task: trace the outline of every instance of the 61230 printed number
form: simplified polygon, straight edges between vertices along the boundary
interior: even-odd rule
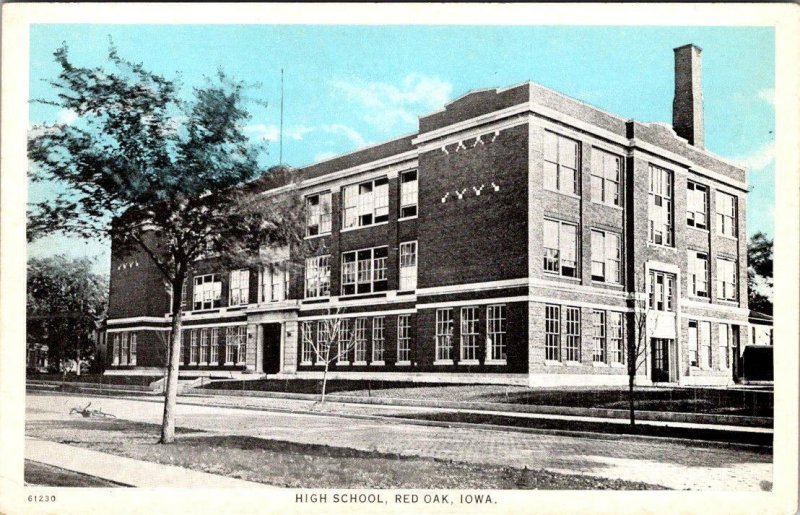
[[[28,502],[56,502],[56,496],[54,495],[28,495]]]

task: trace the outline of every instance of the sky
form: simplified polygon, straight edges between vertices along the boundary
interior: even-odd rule
[[[49,24],[30,27],[30,98],[52,98],[55,90],[47,83],[60,71],[51,54],[65,41],[75,63],[88,66],[105,65],[110,37],[122,56],[166,77],[179,77],[187,92],[220,69],[232,77],[261,85],[255,92],[268,106],[252,106],[253,118],[245,129],[252,139],[270,141],[265,167],[279,163],[281,73],[284,69],[283,163],[298,167],[417,131],[418,117],[437,110],[471,90],[500,87],[533,81],[621,116],[645,122],[671,122],[674,73],[673,48],[690,42],[702,47],[706,146],[710,152],[748,167],[750,190],[747,208],[747,236],[762,231],[773,236],[774,202],[774,110],[775,45],[773,28],[756,27],[391,26],[326,25],[85,25]],[[110,265],[109,242],[53,235],[29,245],[29,256],[65,255],[94,257],[96,272],[107,273]],[[74,114],[32,102],[29,108],[29,124],[73,120]],[[52,197],[54,185],[30,184],[29,199],[37,202]]]

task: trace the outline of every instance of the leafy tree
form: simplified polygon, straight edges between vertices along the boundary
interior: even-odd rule
[[[230,261],[255,255],[262,246],[291,245],[300,240],[299,226],[303,215],[292,169],[284,167],[272,169],[252,185],[244,186],[263,174],[258,162],[266,147],[250,142],[242,129],[251,116],[246,105],[259,102],[247,95],[254,86],[233,80],[221,72],[184,95],[178,81],[147,71],[142,65],[123,59],[111,43],[105,67],[81,67],[70,60],[66,44],[53,53],[62,71],[50,84],[58,91],[54,99],[37,100],[75,113],[76,120],[70,124],[47,124],[34,126],[29,133],[28,148],[32,180],[54,180],[65,187],[53,200],[30,207],[28,234],[30,240],[44,233],[59,231],[83,237],[110,237],[116,255],[145,251],[174,292],[180,292],[195,260],[214,254]],[[180,294],[172,295],[172,316],[161,443],[174,442],[175,413],[181,341]],[[285,186],[282,195],[258,195],[258,191],[267,186]]]
[[[51,367],[57,369],[66,359],[73,358],[89,359],[93,357],[95,346],[93,338],[96,322],[104,318],[107,306],[108,284],[107,276],[91,273],[92,261],[87,258],[69,259],[63,255],[45,258],[32,258],[27,262],[27,343],[40,343],[48,346],[48,360]]]
[[[773,311],[772,296],[771,292],[773,287],[773,252],[774,242],[762,232],[758,232],[751,237],[748,243],[748,301],[750,309],[767,314],[772,315]]]

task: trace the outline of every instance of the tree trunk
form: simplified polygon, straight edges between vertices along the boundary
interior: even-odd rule
[[[629,407],[630,425],[633,426],[635,425],[634,394],[634,386],[635,372],[635,368],[629,373]]]
[[[181,295],[173,295],[172,318],[169,351],[167,355],[167,371],[164,408],[163,414],[160,444],[166,444],[173,443],[175,439],[175,421],[180,358],[182,317],[181,304]],[[178,280],[173,285],[173,292],[181,292],[183,280]]]
[[[80,355],[81,357],[80,348],[80,339],[79,339],[76,346],[76,376],[80,376]]]
[[[323,375],[323,381],[321,395],[321,402],[320,400],[321,405],[324,405],[326,392],[327,375],[330,361],[326,359],[325,367]]]

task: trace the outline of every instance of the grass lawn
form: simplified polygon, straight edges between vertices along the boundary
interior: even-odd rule
[[[463,385],[361,380],[329,380],[327,393],[386,398],[427,399],[469,402],[485,402],[594,408],[628,409],[628,392],[626,387],[533,388],[521,386],[486,385]],[[637,387],[635,391],[636,409],[646,410],[773,417],[773,392],[769,390],[742,390],[703,388]],[[248,381],[216,381],[203,387],[209,389],[244,390],[319,394],[321,388],[321,380],[294,379],[290,380],[263,379]]]
[[[162,376],[130,376],[116,375],[88,374],[84,373],[79,376],[73,373],[64,374],[34,374],[28,373],[25,379],[32,380],[57,381],[103,384],[118,385],[149,386],[153,382],[162,378]]]
[[[28,460],[25,460],[24,473],[24,480],[27,485],[32,486],[65,487],[117,487],[121,485],[99,478]]]
[[[561,474],[547,471],[465,463],[317,445],[302,444],[250,437],[230,436],[191,430],[179,431],[176,443],[164,446],[156,443],[159,429],[157,425],[115,420],[76,420],[30,422],[25,426],[27,435],[141,460],[168,464],[282,487],[303,488],[415,488],[468,489],[610,489],[627,490],[664,489],[658,485],[577,475]]]

